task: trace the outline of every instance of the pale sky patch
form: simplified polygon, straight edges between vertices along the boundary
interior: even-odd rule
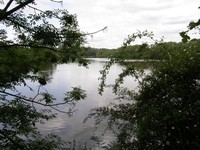
[[[79,24],[82,31],[91,32],[103,28],[104,26],[108,26],[108,30],[104,32],[94,35],[93,38],[88,37],[88,46],[99,48],[116,48],[121,46],[123,42],[124,38],[138,30],[142,31],[146,30],[154,32],[156,38],[160,39],[163,35],[166,41],[175,41],[177,42],[182,41],[178,33],[186,29],[190,21],[196,21],[199,19],[200,9],[197,8],[200,6],[200,0],[190,0],[192,1],[185,0],[75,0],[64,0],[64,6],[72,13],[76,13],[78,17]]]
[[[88,36],[86,45],[97,48],[116,48],[121,46],[125,38],[138,30],[142,31],[146,30],[154,32],[156,38],[160,39],[163,35],[165,37],[165,41],[175,41],[177,42],[182,41],[178,33],[186,29],[190,21],[196,21],[199,19],[200,9],[197,8],[200,6],[200,0],[63,0],[63,5],[57,3],[53,3],[48,0],[36,0],[37,6],[39,9],[46,10],[56,9],[58,8],[62,9],[66,9],[72,14],[76,14],[79,24],[81,31],[86,32],[93,32],[103,28],[106,26],[108,27],[107,31],[96,34],[92,37]]]

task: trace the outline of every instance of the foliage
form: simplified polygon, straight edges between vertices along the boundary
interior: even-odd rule
[[[173,51],[177,51],[177,53],[182,53],[180,52],[184,49],[187,49],[194,44],[200,45],[200,40],[198,39],[194,39],[186,43],[180,42],[179,43],[173,42],[164,42],[157,44],[153,44],[149,45],[146,43],[144,43],[140,45],[127,45],[126,47],[122,47],[115,49],[96,49],[88,48],[86,52],[84,54],[85,57],[89,57],[106,58],[112,58],[131,59],[138,59],[161,60],[165,60],[169,58],[169,53],[171,53]]]
[[[198,32],[200,33],[200,26],[199,28],[200,24],[200,18],[198,21],[194,21],[190,22],[188,26],[188,30],[180,32],[180,36],[182,37],[182,42],[186,43],[187,42],[190,40],[190,36],[188,34],[189,32],[196,29],[197,30],[199,30]]]
[[[76,16],[69,14],[67,10],[60,10],[60,9],[44,11],[37,8],[36,1],[32,0],[9,0],[0,11],[0,20],[4,28],[0,30],[0,81],[0,149],[6,150],[17,149],[34,149],[42,150],[47,149],[49,150],[66,148],[66,144],[58,137],[52,134],[50,134],[44,137],[37,131],[37,124],[56,117],[56,116],[53,112],[57,111],[71,115],[76,102],[85,98],[85,91],[77,87],[73,87],[71,91],[66,92],[63,102],[57,103],[55,98],[49,92],[40,92],[40,87],[48,83],[48,78],[40,74],[38,77],[36,74],[44,64],[50,63],[71,62],[75,61],[82,65],[86,66],[87,62],[83,58],[83,51],[81,47],[84,42],[84,35],[80,32],[76,18]],[[33,82],[38,82],[40,86],[34,97],[26,97],[24,93],[20,93],[14,88],[17,86],[24,86],[32,89],[26,84],[26,80],[30,80]],[[7,27],[10,27],[14,33],[14,37],[7,37]],[[71,106],[69,110],[60,110],[58,105],[69,105]],[[34,14],[27,14],[28,7],[36,11]]]
[[[118,128],[115,132],[116,136],[116,140],[111,143],[106,149],[120,150],[124,149],[128,150],[139,149],[200,149],[199,141],[200,139],[200,91],[200,57],[199,40],[193,40],[188,43],[180,43],[174,46],[174,43],[169,43],[173,46],[169,47],[167,43],[166,46],[169,50],[169,51],[165,60],[160,62],[158,66],[152,69],[150,74],[146,75],[136,68],[128,65],[126,69],[120,74],[114,85],[111,86],[114,92],[118,97],[119,102],[110,105],[106,107],[102,107],[92,110],[88,117],[94,117],[97,124],[106,119],[108,123],[108,128],[112,129]],[[138,90],[134,91],[120,86],[125,76],[134,76],[138,81]],[[101,72],[102,76],[99,92],[102,93],[104,88],[108,86],[105,81],[111,65],[116,62],[124,62],[120,59],[111,59],[111,63],[110,61]]]
[[[97,56],[96,52],[97,53],[96,49],[93,49],[89,47],[84,47],[85,50],[84,55],[85,57],[90,58],[95,58],[97,57],[96,54]]]

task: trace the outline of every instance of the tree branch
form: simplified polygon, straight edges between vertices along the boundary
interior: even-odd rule
[[[46,12],[42,10],[32,6],[28,5],[26,5],[30,8],[36,10],[43,13]],[[62,19],[60,17],[54,14],[53,16],[58,19]]]
[[[29,99],[25,97],[10,93],[9,93],[5,91],[0,91],[0,93],[2,93],[13,97],[21,99],[27,102],[38,104],[44,106],[51,107],[67,104],[71,104],[68,102],[57,103],[51,104],[46,104],[36,101],[32,100],[34,99]]]
[[[11,4],[14,0],[10,0],[7,4],[3,10],[5,12],[6,12],[8,8],[9,8]]]
[[[61,1],[55,0],[50,0],[50,1],[58,3],[62,3],[64,1],[60,0]]]
[[[92,35],[105,30],[108,28],[107,26],[97,31],[89,33],[83,34],[80,35],[83,36]]]
[[[64,51],[60,51],[54,48],[46,46],[38,45],[39,46],[34,45],[24,44],[14,44],[10,45],[0,45],[0,48],[4,48],[15,47],[24,47],[37,48],[42,48],[51,50],[57,52],[62,53],[66,53]]]
[[[34,30],[24,25],[23,25],[16,21],[11,18],[8,17],[5,19],[11,22],[16,25],[17,25],[22,28],[28,30],[30,32],[36,32]]]
[[[0,21],[1,21],[5,19],[10,15],[20,9],[24,7],[30,3],[31,3],[35,0],[29,0],[25,1],[25,2],[20,4],[9,11],[7,12],[3,12],[0,17]]]
[[[49,107],[59,112],[64,113],[70,115],[74,112],[76,111],[72,111],[70,108],[68,112],[60,110],[52,106]]]

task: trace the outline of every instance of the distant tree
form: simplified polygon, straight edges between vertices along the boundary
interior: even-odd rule
[[[85,47],[84,49],[86,49],[84,55],[85,57],[94,58],[96,57],[97,50],[93,48],[89,47]]]
[[[111,55],[112,50],[107,49],[103,48],[99,49],[98,49],[96,53],[96,56],[99,58],[106,58],[111,57],[112,53]]]

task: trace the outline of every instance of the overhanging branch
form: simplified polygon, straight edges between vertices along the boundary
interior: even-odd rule
[[[11,4],[14,0],[10,0],[7,4],[3,10],[5,12],[6,12],[8,8],[9,8]]]
[[[62,105],[66,104],[72,104],[72,102],[70,103],[70,101],[58,103],[51,104],[47,104],[36,101],[33,99],[29,99],[23,96],[18,95],[6,92],[7,91],[0,91],[0,93],[8,95],[13,97],[18,98],[24,101],[37,104],[44,106],[51,107]]]
[[[33,48],[42,48],[51,50],[57,52],[62,53],[66,53],[64,51],[60,51],[54,48],[46,46],[39,45],[35,46],[37,45],[22,44],[13,44],[9,45],[0,45],[0,48],[4,48],[15,47],[23,47],[28,48],[26,47]]]
[[[0,21],[4,20],[5,19],[10,15],[20,9],[24,7],[30,3],[34,2],[34,0],[28,0],[22,3],[10,10],[6,12],[1,13],[0,17]]]
[[[81,36],[83,36],[92,35],[102,31],[105,31],[108,27],[107,26],[97,31],[89,33],[81,34]]]

